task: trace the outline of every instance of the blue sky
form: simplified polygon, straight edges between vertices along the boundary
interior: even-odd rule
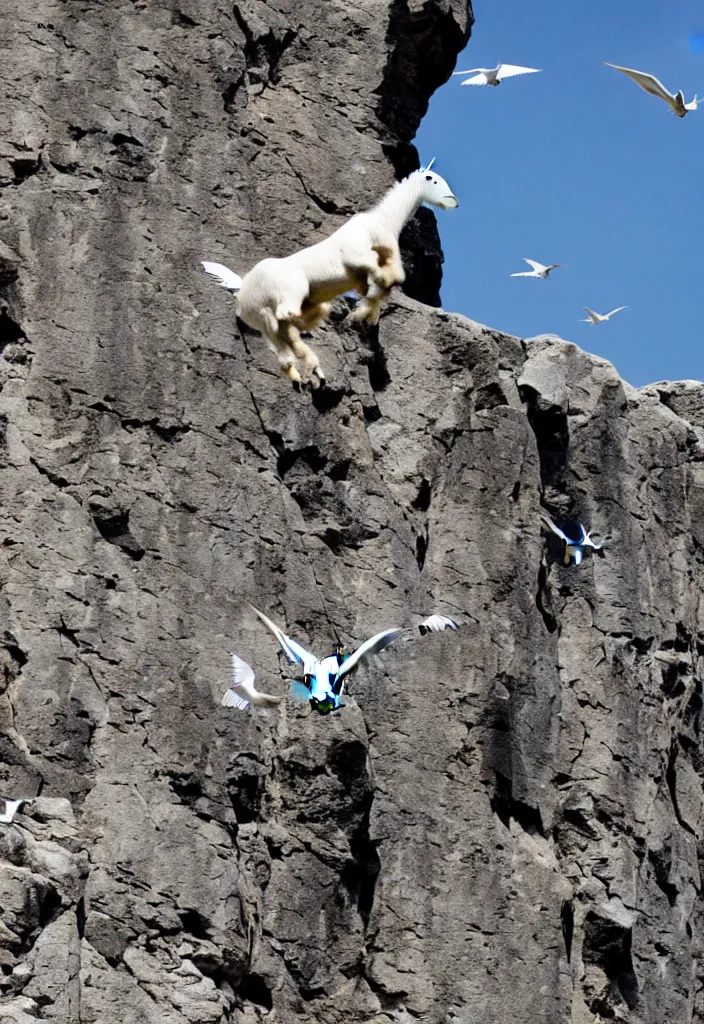
[[[670,113],[666,103],[646,93],[627,77],[604,65],[605,61],[655,74],[672,93],[682,87],[687,102],[704,90],[704,55],[698,34],[704,34],[704,0],[533,0],[474,0],[476,23],[469,43],[456,68],[493,67],[500,61],[544,69],[542,73],[509,79],[496,88],[460,87],[461,77],[454,77],[436,93],[415,140],[422,160],[437,156],[436,170],[447,179],[461,202],[458,211],[436,211],[445,256],[442,307],[522,338],[552,332],[612,361],[623,377],[635,386],[663,379],[704,379],[704,336],[701,299],[704,294],[704,105],[681,120]],[[511,278],[510,273],[528,269],[522,258],[567,265],[548,280]],[[630,307],[599,327],[579,322],[585,304],[602,314],[621,304]]]

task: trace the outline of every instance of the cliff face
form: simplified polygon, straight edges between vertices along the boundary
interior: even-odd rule
[[[660,384],[634,392],[608,364],[552,337],[524,343],[414,301],[434,299],[440,272],[426,224],[409,232],[410,294],[396,297],[377,331],[352,329],[342,306],[315,341],[331,386],[322,393],[295,395],[258,337],[239,333],[230,299],[201,274],[198,260],[218,257],[238,270],[316,239],[377,196],[413,159],[408,145],[432,89],[448,74],[471,26],[464,0],[241,3],[79,3],[72,0],[9,15],[3,63],[10,105],[0,124],[3,552],[0,790],[10,796],[39,794],[35,804],[0,832],[0,1020],[141,1024],[256,1022],[491,1024],[702,1021],[701,914],[698,850],[703,828],[701,709],[704,385]],[[322,719],[301,705],[245,714],[219,707],[233,649],[253,665],[263,689],[285,692],[274,642],[245,608],[250,599],[319,653],[437,609],[457,616],[462,631],[397,644],[355,676],[343,713]],[[540,495],[550,508],[611,535],[605,556],[568,570],[539,528]]]

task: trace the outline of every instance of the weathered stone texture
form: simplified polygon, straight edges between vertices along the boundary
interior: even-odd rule
[[[321,393],[294,395],[260,339],[236,327],[232,299],[200,274],[199,258],[218,258],[238,269],[313,240],[377,197],[413,157],[408,145],[431,91],[448,73],[470,27],[465,0],[242,3],[67,2],[9,11],[3,24],[7,114],[0,122],[0,345],[2,349],[2,675],[0,679],[0,791],[40,797],[0,835],[0,1019],[108,1024],[251,1024],[258,1020],[328,1024],[535,1024],[702,1022],[700,849],[703,827],[701,708],[704,385],[662,383],[634,392],[607,363],[551,337],[525,343],[398,295],[376,331],[351,328],[342,302],[316,341],[331,386]],[[435,609],[457,616],[463,630],[399,643],[355,676],[344,712],[325,719],[292,702],[275,712],[240,713],[219,708],[233,648],[254,665],[263,688],[283,693],[287,673],[245,602],[252,600],[323,655],[336,637],[351,643]],[[569,570],[539,525],[541,499],[557,516],[581,518],[608,537],[606,555]]]

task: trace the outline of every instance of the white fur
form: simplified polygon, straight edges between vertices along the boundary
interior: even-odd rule
[[[427,168],[415,172],[394,186],[374,208],[353,217],[326,239],[284,258],[267,258],[255,265],[244,277],[238,296],[240,317],[251,327],[261,332],[276,353],[283,371],[296,386],[302,381],[295,360],[299,358],[318,384],[325,380],[317,356],[301,339],[299,331],[311,331],[328,317],[331,300],[352,289],[363,297],[352,316],[373,324],[378,322],[381,306],[393,286],[405,280],[398,240],[402,228],[423,202],[449,209],[458,205],[447,183]]]

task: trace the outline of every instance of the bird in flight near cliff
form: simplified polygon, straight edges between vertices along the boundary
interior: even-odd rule
[[[242,284],[242,278],[225,266],[219,263],[206,261],[200,261],[206,273],[215,279],[221,286],[234,293],[238,292],[241,288]]]
[[[342,696],[345,680],[364,660],[382,651],[400,637],[410,632],[405,628],[390,628],[374,635],[349,655],[342,645],[337,644],[332,654],[321,660],[287,636],[262,612],[250,605],[253,611],[275,636],[289,662],[303,666],[303,680],[294,680],[291,685],[291,696],[308,701],[314,710],[324,715],[344,707]],[[421,634],[441,631],[448,627],[457,630],[457,624],[449,617],[433,614],[417,626]]]
[[[564,564],[568,565],[572,562],[578,567],[583,560],[585,549],[590,548],[603,556],[603,543],[598,543],[591,539],[591,531],[587,531],[581,523],[577,524],[581,535],[575,538],[570,536],[557,526],[546,510],[541,508],[540,514],[545,526],[563,541],[565,546],[564,555]]]
[[[452,75],[473,75],[461,83],[462,86],[472,85],[483,86],[499,86],[502,79],[530,73],[537,73],[543,70],[499,63],[496,68],[490,69],[482,68],[470,69],[466,71],[456,71]]]
[[[680,89],[675,96],[667,90],[657,78],[652,75],[632,69],[630,69],[605,62],[608,66],[620,71],[628,76],[647,92],[665,101],[671,107],[671,112],[681,118],[685,117],[688,112],[697,110],[700,101],[696,95],[690,103],[685,103],[684,94]]]
[[[235,654],[231,652],[233,682],[231,687],[226,690],[220,705],[227,707],[234,707],[244,711],[251,705],[257,707],[276,706],[284,700],[284,696],[274,696],[258,691],[254,686],[255,674],[252,668]]]
[[[563,265],[555,264],[546,266],[530,259],[524,258],[524,261],[532,267],[532,271],[515,273],[509,275],[512,277],[531,277],[547,279],[553,269],[560,268],[564,268]]]
[[[12,823],[17,812],[20,811],[23,805],[30,805],[35,802],[30,799],[10,800],[3,797],[4,807],[4,812],[0,816],[0,823]]]
[[[577,322],[585,322],[593,324],[598,324],[607,321],[616,313],[628,308],[627,306],[618,307],[603,315],[597,313],[588,307],[584,306],[583,308],[588,312],[588,318],[582,318]]]

